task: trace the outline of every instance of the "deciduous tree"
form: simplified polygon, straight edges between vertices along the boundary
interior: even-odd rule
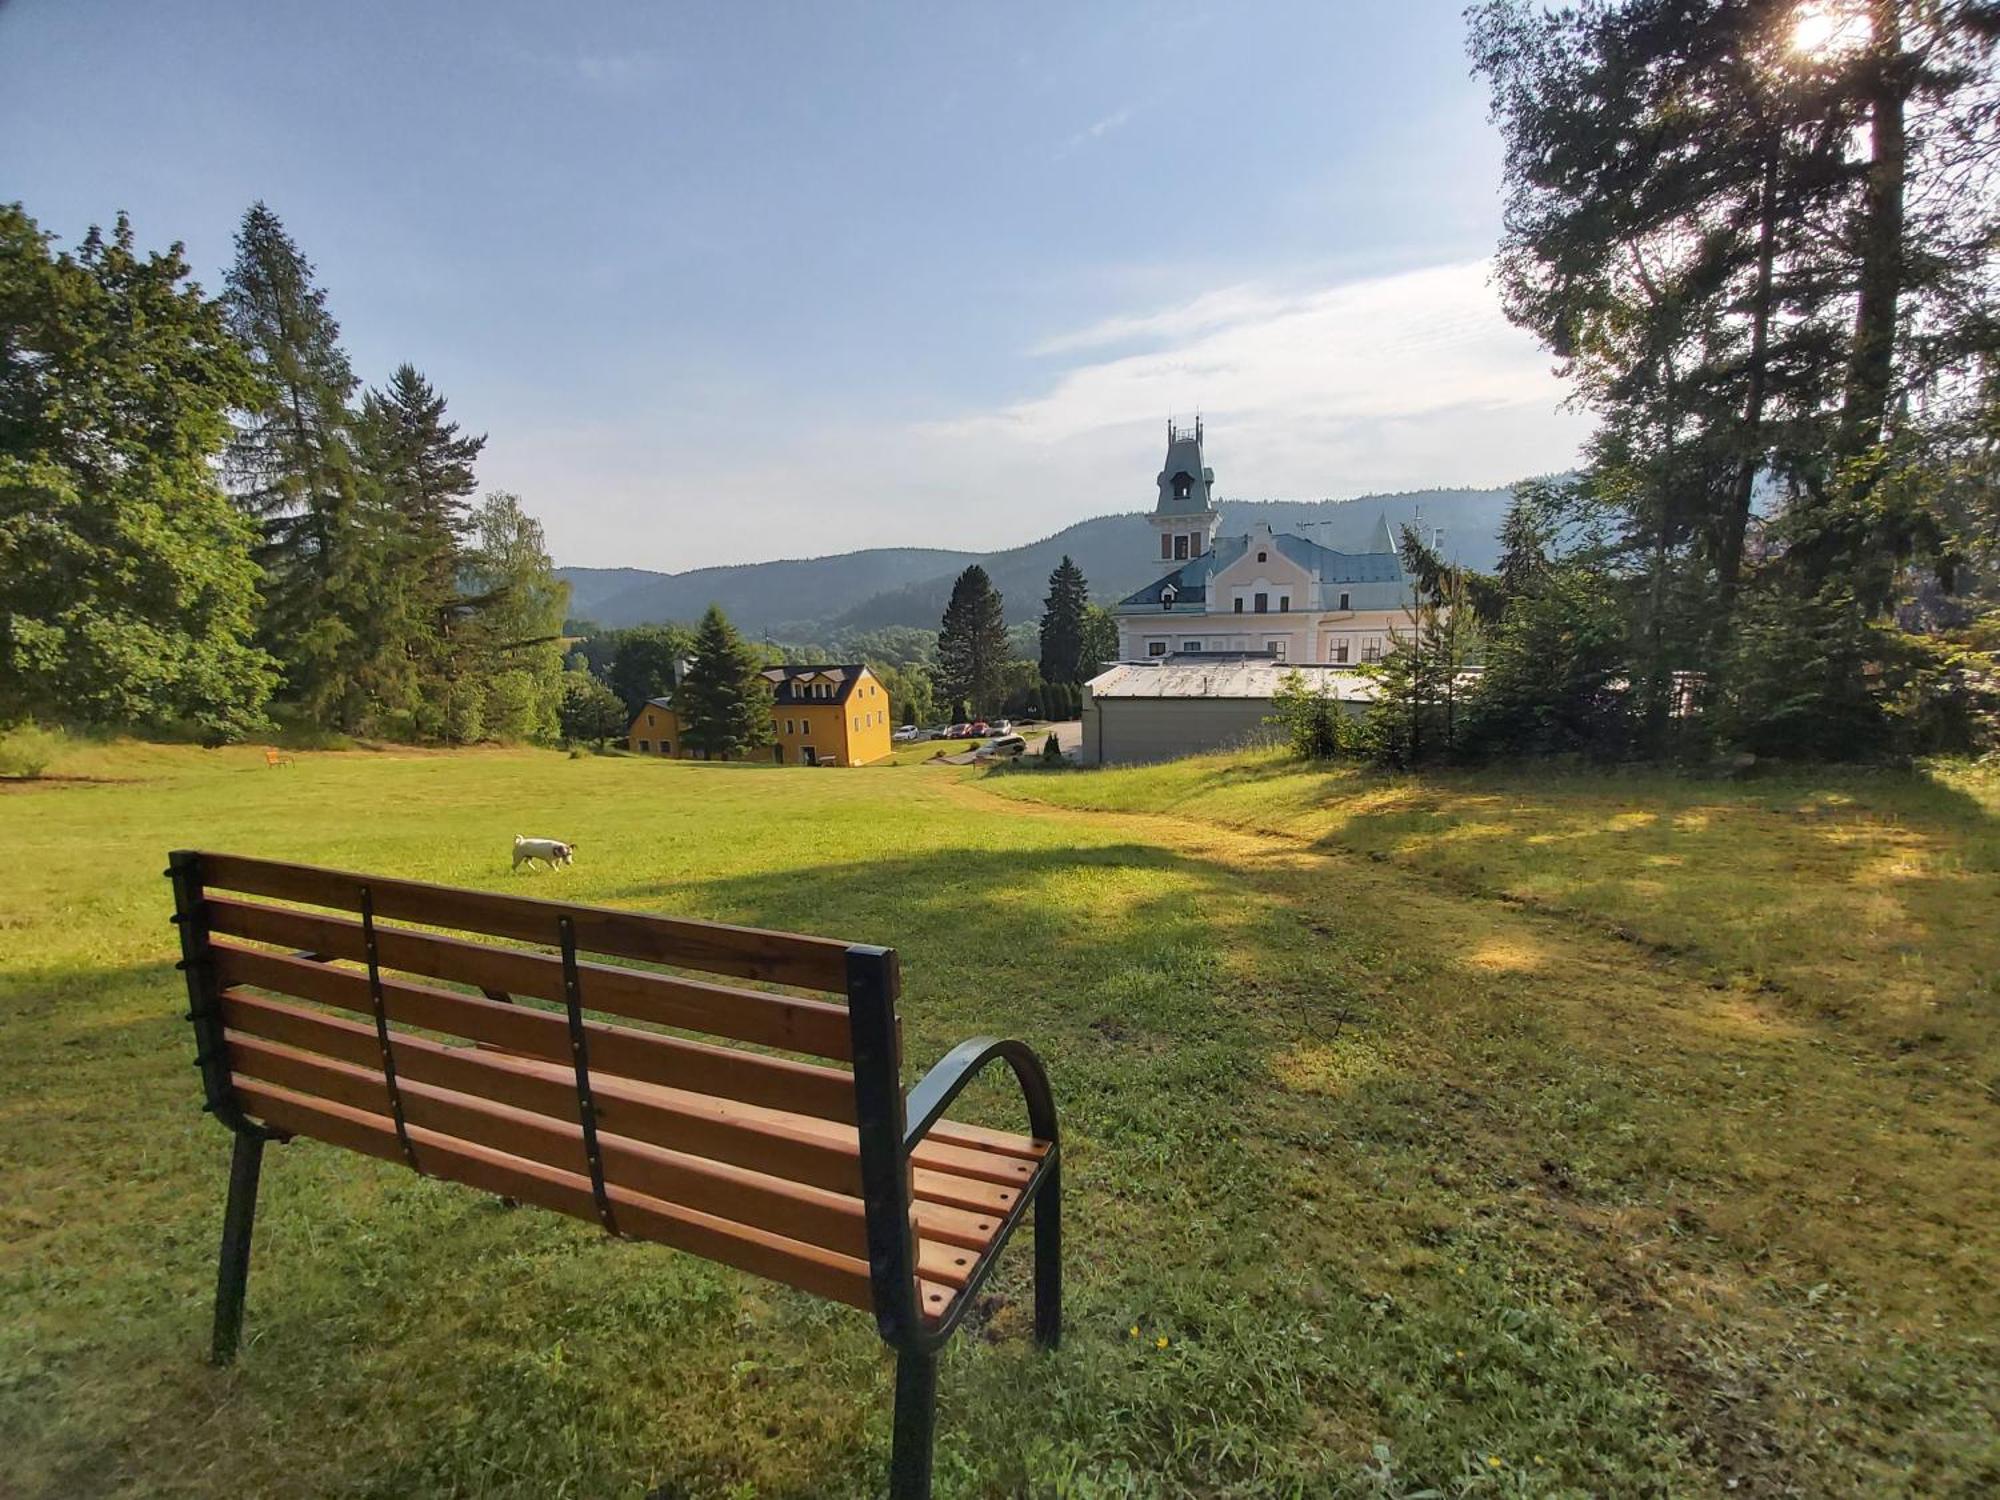
[[[123,214],[108,239],[93,229],[75,254],[58,253],[19,205],[0,206],[0,724],[24,716],[160,728],[182,721],[216,737],[234,737],[258,728],[274,679],[271,660],[251,643],[257,601],[253,527],[232,507],[215,480],[214,461],[230,436],[229,409],[259,399],[256,377],[226,328],[221,309],[190,283],[181,247],[142,254]]]

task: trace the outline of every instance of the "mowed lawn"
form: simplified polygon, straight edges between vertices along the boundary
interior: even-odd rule
[[[0,789],[0,1494],[864,1496],[886,1464],[891,1364],[864,1314],[308,1142],[268,1156],[242,1359],[227,1372],[203,1364],[228,1137],[201,1113],[161,870],[166,849],[187,843],[886,942],[902,951],[912,1072],[975,1031],[1026,1036],[1051,1063],[1068,1158],[1067,1340],[1053,1356],[1031,1346],[1024,1243],[1015,1248],[942,1370],[938,1491],[948,1495],[1985,1494],[2000,1486],[2000,1041],[2000,789],[1989,772],[1718,785],[1653,778],[1482,776],[1420,782],[1300,770],[1260,755],[1093,775],[897,767],[835,772],[513,752],[306,755],[273,772],[256,751],[114,747],[71,755],[64,781]],[[509,876],[514,833],[574,838],[579,864],[562,875]],[[995,1086],[968,1113],[1006,1125],[1019,1111]]]

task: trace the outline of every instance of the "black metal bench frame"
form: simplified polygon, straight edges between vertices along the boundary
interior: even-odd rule
[[[878,1332],[897,1355],[893,1449],[889,1490],[892,1500],[923,1500],[931,1494],[938,1355],[966,1315],[1023,1216],[1034,1206],[1034,1337],[1045,1349],[1058,1346],[1061,1333],[1061,1175],[1058,1119],[1045,1068],[1025,1042],[977,1037],[956,1046],[905,1096],[899,1074],[896,1011],[900,982],[896,952],[884,947],[855,944],[846,949],[847,995],[870,1283]],[[944,1318],[927,1323],[919,1304],[916,1249],[911,1229],[911,1153],[970,1082],[991,1064],[1004,1061],[1014,1073],[1027,1108],[1030,1134],[1048,1148]],[[182,849],[168,856],[182,959],[205,1109],[235,1134],[220,1249],[210,1358],[218,1365],[232,1361],[240,1341],[263,1146],[291,1137],[244,1114],[231,1081],[219,990],[211,957],[199,853]],[[577,1073],[582,1118],[590,1120],[587,1064]],[[575,984],[574,947],[564,928],[563,943],[571,984]]]

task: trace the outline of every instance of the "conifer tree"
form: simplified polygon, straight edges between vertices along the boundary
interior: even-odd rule
[[[441,684],[461,671],[452,637],[465,608],[459,577],[468,522],[467,506],[475,485],[474,465],[486,438],[461,436],[458,424],[445,419],[446,402],[413,366],[401,364],[385,389],[366,393],[355,429],[366,506],[385,535],[375,625],[380,648],[412,663],[420,702],[432,702]]]
[[[967,567],[958,577],[942,619],[937,641],[939,690],[948,700],[964,702],[975,715],[996,712],[1003,692],[1003,681],[1009,654],[1002,598],[983,568],[976,564]]]
[[[284,665],[289,693],[315,720],[345,728],[357,726],[369,708],[361,665],[371,655],[382,551],[394,536],[362,514],[348,403],[357,383],[312,268],[273,212],[260,200],[244,215],[223,299],[230,327],[262,379],[261,396],[241,411],[227,470],[237,499],[264,529],[259,559],[265,570],[264,640]]]
[[[683,743],[709,758],[739,758],[772,741],[771,686],[761,674],[761,657],[741,637],[718,606],[711,604],[697,629],[688,673],[674,696],[681,721]]]
[[[1088,587],[1084,574],[1066,553],[1050,576],[1049,589],[1040,626],[1040,671],[1043,682],[1065,684],[1081,683],[1087,674],[1085,659]]]

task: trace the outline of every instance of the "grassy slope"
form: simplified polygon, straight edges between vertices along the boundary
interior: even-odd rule
[[[839,773],[533,754],[311,755],[272,773],[255,752],[92,750],[62,769],[121,781],[1,790],[0,971],[0,1492],[218,1494],[867,1494],[886,1453],[888,1366],[865,1318],[719,1269],[308,1144],[280,1151],[268,1170],[244,1359],[229,1373],[200,1365],[227,1137],[199,1114],[158,872],[165,848],[191,841],[503,888],[513,832],[574,837],[581,863],[538,890],[895,943],[905,956],[907,1050],[921,1064],[972,1030],[1014,1031],[1042,1045],[1058,1082],[1070,1153],[1069,1340],[1053,1359],[1031,1351],[1020,1252],[945,1364],[941,1494],[1582,1493],[1978,1491],[2000,1479],[1996,1408],[1992,1061],[1967,1019],[1991,1020],[1991,988],[1956,984],[1993,940],[1962,908],[1992,899],[1991,787],[1873,783],[1796,797],[1625,785],[1321,786],[1262,761],[1065,778],[883,769]],[[1740,903],[1686,932],[1651,927],[1632,881],[1659,878],[1673,907],[1739,870],[1785,872],[1765,896],[1827,912],[1882,984],[1819,985],[1813,947]],[[1927,903],[1897,936],[1876,871],[1893,856]],[[1664,848],[1587,828],[1647,816],[1705,832]],[[1466,823],[1504,816],[1568,846],[1458,836]],[[1097,813],[994,798],[992,791],[1124,805]],[[1482,900],[1522,878],[1538,905]],[[997,1092],[975,1112],[1008,1121]]]

